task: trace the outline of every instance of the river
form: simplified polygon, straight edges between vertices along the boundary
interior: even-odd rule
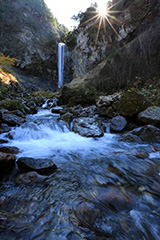
[[[27,116],[26,123],[18,127],[12,129],[11,134],[14,138],[9,141],[8,146],[15,146],[19,148],[21,152],[16,157],[49,158],[57,165],[57,171],[50,176],[44,178],[44,182],[31,185],[15,184],[16,168],[8,178],[6,175],[0,185],[0,195],[4,195],[9,201],[4,205],[0,206],[0,240],[80,240],[84,239],[93,240],[115,239],[120,240],[160,240],[160,234],[160,152],[153,151],[153,146],[148,144],[129,143],[118,140],[118,135],[107,133],[102,137],[96,139],[83,137],[75,133],[71,132],[63,122],[57,121],[59,116],[56,114],[51,114],[49,110],[40,110],[37,114]],[[2,133],[1,138],[6,136]]]

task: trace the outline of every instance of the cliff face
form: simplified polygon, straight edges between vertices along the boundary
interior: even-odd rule
[[[71,88],[73,92],[79,87],[79,82],[84,89],[89,85],[95,88],[99,92],[103,92],[109,94],[120,89],[122,89],[139,83],[142,87],[144,82],[155,77],[160,77],[160,2],[157,0],[152,1],[144,0],[137,0],[131,1],[123,0],[113,7],[113,11],[116,10],[120,11],[116,18],[116,22],[113,22],[112,26],[115,30],[107,28],[106,36],[102,28],[99,34],[103,38],[95,46],[91,40],[91,39],[95,39],[95,33],[91,30],[89,35],[89,29],[87,23],[81,32],[81,27],[75,31],[75,36],[77,33],[77,45],[72,51],[74,66],[74,75],[79,78],[73,80],[71,84],[66,86],[68,89]],[[88,51],[90,48],[90,54],[86,55],[86,50]],[[103,61],[97,65],[96,62],[99,62],[103,57]],[[119,1],[115,0],[113,4]],[[83,70],[79,72],[79,68]],[[94,64],[92,60],[94,57]],[[80,64],[82,68],[78,67]]]
[[[17,67],[21,69],[25,70],[25,72],[31,75],[43,78],[47,80],[53,81],[55,87],[57,83],[57,44],[63,37],[64,33],[66,30],[64,26],[59,25],[57,21],[50,12],[43,0],[13,0],[0,0],[0,52],[11,57],[18,59],[17,63]]]

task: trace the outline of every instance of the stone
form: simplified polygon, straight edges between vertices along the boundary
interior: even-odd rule
[[[56,106],[57,107],[53,107],[51,110],[51,112],[56,114],[60,114],[63,109],[62,107]]]
[[[9,132],[11,130],[11,126],[10,128],[7,124],[2,123],[0,127],[0,135],[2,133]]]
[[[131,133],[127,133],[122,135],[117,139],[120,141],[129,142],[133,142],[142,143],[143,141],[137,136]]]
[[[110,122],[110,128],[112,131],[119,132],[123,130],[124,130],[125,127],[127,123],[126,119],[122,116],[117,116],[113,118],[112,119]]]
[[[148,124],[160,126],[160,107],[156,106],[153,106],[149,107],[138,115],[138,119],[142,121],[143,123]]]
[[[83,117],[85,118],[79,118],[75,119],[75,121],[73,123],[73,130],[75,133],[79,133],[81,136],[90,137],[102,137],[104,135],[103,128],[100,122],[97,122],[99,121],[93,118],[87,118]]]
[[[121,97],[121,94],[119,93],[114,93],[116,94],[105,96],[99,96],[99,97],[96,102],[96,106],[99,108],[104,107],[108,107],[112,105],[112,103],[114,103],[116,101],[120,101]]]
[[[47,178],[46,177],[39,174],[37,172],[31,171],[32,172],[22,173],[18,174],[15,179],[15,182],[18,184],[32,185],[36,183],[44,183]]]
[[[0,144],[8,143],[8,140],[2,139],[0,139]]]
[[[117,112],[121,115],[125,117],[132,117],[137,115],[142,111],[144,110],[152,104],[141,94],[137,92],[126,92],[122,97],[120,102],[117,106]]]
[[[0,148],[0,152],[9,153],[14,154],[18,154],[19,153],[19,149],[16,147],[3,146],[1,147]]]
[[[24,120],[26,119],[20,118],[22,117],[16,116],[16,115],[9,112],[5,112],[7,113],[3,113],[2,120],[3,122],[8,124],[10,126],[19,126],[26,121]]]
[[[102,107],[99,109],[99,113],[100,117],[106,117],[110,118],[115,117],[116,114],[112,106],[108,106],[110,107]]]
[[[57,167],[53,162],[52,160],[48,159],[37,159],[26,157],[22,157],[17,160],[17,164],[19,168],[25,171],[35,171],[40,174],[43,175],[49,175],[53,173],[57,168]]]
[[[62,119],[68,123],[71,123],[73,119],[73,114],[68,112],[66,113],[63,115],[62,114]]]
[[[153,143],[155,142],[160,143],[160,129],[152,125],[145,125],[147,126],[143,126],[135,129],[130,132],[132,134],[138,136],[141,140],[146,142],[149,143]]]
[[[8,171],[13,169],[15,166],[16,156],[13,154],[6,153],[0,152],[0,174],[2,174],[8,172]]]
[[[111,209],[119,211],[130,210],[133,208],[133,204],[134,204],[131,198],[130,198],[126,192],[125,194],[119,190],[115,188],[111,188],[106,192],[99,196],[99,201]]]

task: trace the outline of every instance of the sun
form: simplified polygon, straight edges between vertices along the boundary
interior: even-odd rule
[[[81,26],[89,22],[94,20],[94,24],[96,24],[96,26],[98,22],[98,27],[97,33],[96,40],[95,42],[97,43],[100,30],[103,26],[103,28],[106,34],[106,22],[108,22],[108,23],[113,30],[117,36],[119,36],[113,24],[113,22],[119,22],[115,16],[115,14],[120,12],[122,11],[117,11],[113,10],[113,7],[117,5],[122,0],[120,0],[114,4],[110,4],[108,1],[107,4],[105,0],[103,1],[98,2],[98,6],[96,6],[92,7],[96,10],[92,11],[89,11],[89,13],[95,13],[95,15],[80,25]]]
[[[107,6],[105,2],[100,2],[98,5],[98,6],[97,10],[99,15],[103,17],[107,16],[106,15],[107,10]]]

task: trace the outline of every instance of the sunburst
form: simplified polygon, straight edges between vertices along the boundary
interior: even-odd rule
[[[95,11],[90,11],[87,13],[94,13],[95,15],[80,25],[81,26],[89,22],[94,20],[94,24],[97,24],[98,22],[98,28],[96,38],[96,43],[97,43],[100,30],[103,25],[103,27],[106,34],[106,20],[110,26],[113,30],[117,36],[119,36],[114,26],[113,27],[112,19],[114,22],[118,22],[117,18],[114,16],[112,15],[120,12],[122,11],[115,11],[111,9],[116,5],[119,4],[119,3],[121,0],[117,2],[117,3],[109,5],[108,3],[101,2],[98,7],[94,7]]]

